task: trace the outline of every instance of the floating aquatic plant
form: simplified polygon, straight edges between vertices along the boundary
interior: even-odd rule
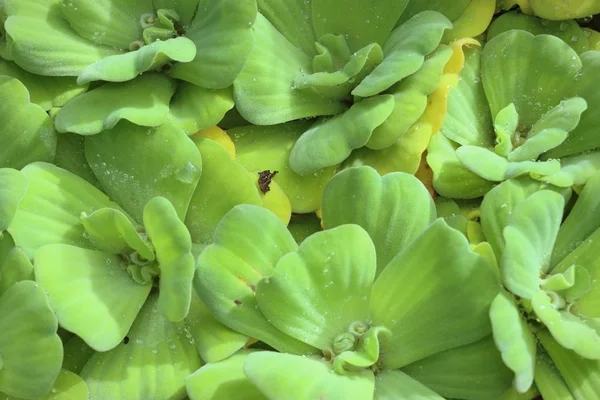
[[[599,115],[600,37],[599,0],[420,0],[130,0],[0,0],[0,398],[10,400],[221,400],[410,399],[513,400],[596,399],[600,390],[600,331],[597,296],[600,169]]]
[[[600,52],[588,51],[580,55],[569,45],[555,36],[546,34],[535,35],[521,30],[510,30],[494,36],[481,50],[475,48],[468,50],[468,56],[458,87],[450,93],[448,113],[439,135],[435,136],[428,148],[428,161],[434,173],[433,185],[441,195],[458,198],[476,198],[486,193],[498,182],[525,175],[561,187],[584,184],[598,167],[600,160],[596,130],[600,100],[592,83],[600,71]]]
[[[480,34],[493,12],[494,1],[472,2],[464,1],[438,6],[405,1],[397,2],[379,1],[369,6],[363,1],[354,1],[346,5],[344,18],[340,18],[337,5],[329,1],[289,1],[260,1],[255,31],[255,46],[234,85],[236,105],[242,116],[253,124],[272,125],[305,118],[320,117],[304,130],[291,151],[289,162],[293,171],[302,175],[311,174],[323,168],[335,166],[347,159],[354,150],[366,147],[373,150],[387,149],[394,145],[393,156],[407,159],[393,170],[415,173],[422,152],[414,152],[415,141],[428,141],[431,133],[417,123],[426,111],[428,97],[437,89],[453,50],[442,43],[461,36]],[[474,22],[465,27],[462,18],[466,15]],[[451,18],[459,25],[454,32]]]
[[[371,398],[377,391],[400,390],[397,394],[408,396],[430,391],[398,370],[415,362],[445,351],[477,341],[491,333],[486,310],[499,288],[492,270],[483,257],[469,250],[466,238],[440,219],[435,220],[435,209],[429,194],[416,178],[404,173],[390,174],[382,178],[369,167],[349,168],[335,176],[325,189],[323,207],[324,231],[309,236],[298,246],[281,221],[265,209],[249,205],[238,205],[223,218],[215,234],[215,242],[203,251],[199,258],[195,286],[197,293],[219,321],[233,329],[255,338],[286,354],[259,352],[248,354],[243,366],[248,379],[268,398],[280,398],[293,389],[293,380],[281,379],[287,371],[306,371],[312,384],[305,387],[307,399],[312,392],[342,398],[354,392],[358,398]],[[201,370],[187,381],[193,398],[203,398],[204,379],[214,379],[213,374]],[[364,192],[363,198],[340,205],[337,199],[355,197]],[[431,254],[427,248],[438,242],[436,254]],[[404,394],[400,388],[409,383]],[[406,213],[398,212],[401,205]]]
[[[596,308],[597,288],[596,281],[598,261],[596,256],[598,229],[598,218],[589,218],[597,209],[597,194],[600,187],[600,175],[596,175],[584,188],[567,217],[561,225],[566,198],[555,190],[541,189],[539,183],[529,180],[507,181],[494,188],[485,198],[482,204],[482,226],[487,238],[498,256],[500,272],[505,290],[496,296],[490,310],[495,340],[507,366],[515,372],[514,387],[521,392],[525,392],[539,375],[544,376],[547,372],[536,372],[538,339],[545,349],[546,342],[555,343],[585,359],[600,360],[600,337],[597,332],[598,317]],[[568,382],[573,390],[578,390],[578,385]]]
[[[0,16],[2,22],[1,49],[2,56],[30,73],[55,77],[76,77],[77,84],[86,86],[91,82],[99,83],[87,93],[62,107],[56,114],[56,127],[59,132],[73,132],[88,135],[112,128],[122,119],[144,126],[156,127],[170,119],[191,133],[215,125],[233,105],[231,85],[241,69],[252,46],[253,36],[251,30],[256,14],[256,4],[253,0],[233,1],[136,1],[132,2],[71,0],[17,1],[3,1]]]

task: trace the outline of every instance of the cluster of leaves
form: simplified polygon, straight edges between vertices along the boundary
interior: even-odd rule
[[[0,398],[74,400],[139,399],[170,400],[463,399],[467,400],[596,399],[600,390],[600,69],[600,34],[592,15],[600,12],[598,0],[0,0]]]

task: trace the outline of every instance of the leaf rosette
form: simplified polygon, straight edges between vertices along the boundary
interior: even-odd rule
[[[493,376],[507,376],[501,360],[490,351],[488,308],[499,287],[496,278],[484,257],[470,250],[466,238],[437,217],[434,204],[427,190],[414,176],[398,172],[382,177],[370,167],[356,167],[340,172],[328,182],[323,195],[323,223],[325,230],[310,235],[299,245],[277,217],[263,208],[250,205],[235,206],[221,221],[215,233],[215,241],[200,254],[194,283],[196,292],[218,321],[233,329],[263,342],[282,353],[252,352],[237,356],[236,360],[203,367],[188,379],[188,392],[192,398],[200,398],[215,389],[216,369],[234,368],[236,380],[246,378],[268,398],[279,398],[297,390],[304,391],[293,398],[310,398],[318,393],[339,398],[354,391],[370,398],[399,393],[436,395],[416,380],[401,371],[421,362],[432,362],[442,369],[453,359],[452,352],[469,353],[478,362],[487,357],[486,373]],[[507,389],[506,379],[499,379],[490,387],[482,383],[476,391],[500,394]],[[298,375],[310,377],[302,386],[282,377],[292,371],[303,371]],[[459,393],[454,385],[437,382],[439,390],[455,394]],[[433,255],[429,250],[434,242],[438,250]],[[338,203],[342,198],[352,198],[350,202]]]
[[[438,2],[403,1],[399,2],[355,0],[347,4],[342,17],[336,3],[325,0],[303,1],[297,0],[275,1],[258,1],[259,13],[254,27],[255,44],[246,64],[234,84],[236,107],[245,119],[256,125],[273,125],[301,119],[317,117],[303,132],[294,145],[289,157],[290,168],[297,174],[309,175],[326,168],[336,166],[348,159],[351,163],[371,165],[381,150],[387,150],[386,158],[394,165],[377,166],[383,169],[415,173],[429,139],[437,128],[435,123],[444,112],[433,106],[434,118],[426,113],[428,101],[438,100],[445,107],[444,91],[450,83],[444,73],[454,74],[450,69],[452,53],[460,51],[460,46],[453,48],[445,44],[456,38],[473,36],[482,32],[492,17],[495,5],[493,1],[474,2],[462,1],[442,5]],[[352,155],[357,149],[364,149],[361,153]]]
[[[486,43],[482,50],[476,48],[468,50],[467,62],[461,73],[461,79],[457,87],[451,91],[447,115],[439,135],[435,136],[429,146],[427,159],[434,173],[434,187],[441,195],[457,198],[476,198],[487,192],[498,182],[522,176],[529,176],[539,181],[561,187],[584,184],[600,166],[599,142],[596,130],[600,100],[596,91],[591,89],[600,70],[600,52],[586,51],[580,55],[570,46],[555,36],[546,34],[534,34],[521,30],[503,31],[499,26],[499,33]]]
[[[91,82],[96,83],[91,91],[55,111],[57,131],[91,135],[112,128],[122,119],[144,126],[155,127],[169,120],[177,124],[190,133],[215,125],[233,105],[231,85],[243,66],[252,47],[253,35],[251,29],[257,13],[255,1],[139,0],[128,2],[105,0],[101,1],[75,0],[13,1],[3,1],[1,13],[0,44],[2,57],[13,62],[28,73],[65,80],[73,76],[84,89]],[[49,78],[39,77],[39,83]]]
[[[522,394],[540,379],[539,387],[546,387],[550,371],[542,365],[540,373],[536,371],[544,356],[538,345],[539,340],[555,362],[560,362],[547,347],[547,343],[561,347],[563,351],[594,363],[600,360],[600,336],[598,332],[597,287],[599,221],[596,216],[598,205],[597,196],[600,189],[600,175],[596,174],[585,186],[566,219],[562,223],[565,200],[569,199],[570,191],[540,190],[540,184],[530,179],[506,181],[489,191],[482,204],[482,228],[500,260],[500,272],[505,289],[493,301],[490,312],[495,342],[507,366],[515,373],[514,388]],[[580,384],[567,381],[568,390],[576,393]]]
[[[0,294],[22,281],[34,279],[48,294],[48,302],[61,328],[76,334],[85,351],[65,350],[65,364],[76,365],[92,396],[98,396],[110,389],[111,396],[142,397],[147,393],[157,393],[165,399],[184,392],[184,377],[200,367],[200,355],[205,361],[216,362],[234,353],[247,343],[248,337],[219,323],[191,289],[197,256],[212,239],[213,233],[221,217],[237,204],[251,204],[275,210],[282,225],[290,219],[289,201],[273,182],[267,194],[260,192],[259,178],[234,161],[235,149],[228,136],[219,129],[190,136],[171,123],[151,130],[122,121],[114,129],[85,138],[82,150],[100,189],[76,174],[51,164],[38,162],[27,165],[21,171],[5,168],[0,170]],[[173,377],[157,392],[148,374],[171,363]],[[118,366],[128,367],[128,378],[113,388],[109,372]],[[131,148],[143,148],[150,153],[146,160],[132,159]],[[164,329],[154,329],[159,323]]]

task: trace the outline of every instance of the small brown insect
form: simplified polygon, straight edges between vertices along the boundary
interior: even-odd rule
[[[258,181],[259,187],[262,193],[265,194],[270,190],[270,187],[271,181],[275,176],[278,172],[279,171],[275,171],[271,172],[270,170],[267,170],[259,172],[259,177]]]
[[[124,339],[124,344],[128,344],[130,340],[128,336],[127,335]]]

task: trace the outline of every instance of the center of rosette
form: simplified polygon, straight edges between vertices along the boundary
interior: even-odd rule
[[[294,89],[312,89],[327,97],[347,100],[350,106],[352,102],[351,92],[372,69],[383,60],[383,53],[379,45],[375,44],[368,45],[356,52],[351,51],[344,35],[325,34],[315,44],[317,52],[312,61],[312,73],[308,71],[302,71],[295,77],[293,85]]]
[[[175,37],[183,35],[183,29],[180,23],[180,16],[175,10],[169,9],[160,9],[153,13],[145,14],[141,16],[140,23],[143,29],[142,36],[143,42],[133,44],[129,47],[134,50],[144,45],[148,45],[156,41],[160,40],[164,41]]]
[[[380,326],[369,327],[369,325],[361,321],[355,321],[349,327],[348,331],[342,333],[336,336],[332,343],[332,346],[323,350],[324,357],[332,362],[334,370],[339,374],[343,374],[347,371],[354,371],[369,368],[376,372],[379,368],[377,365],[380,357],[380,344],[382,337],[391,335],[391,331],[384,327]]]

